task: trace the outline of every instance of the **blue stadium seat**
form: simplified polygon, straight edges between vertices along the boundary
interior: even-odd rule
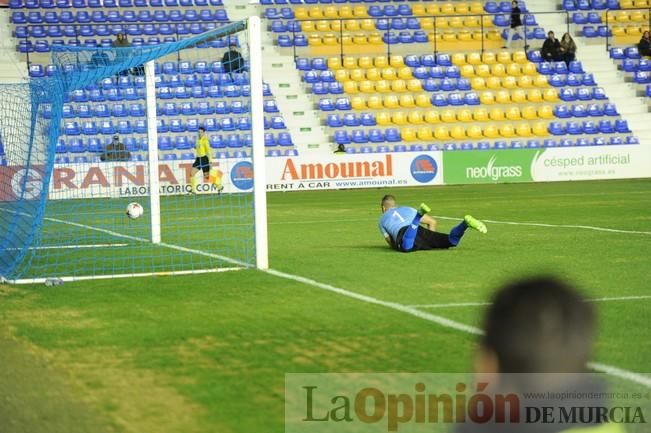
[[[131,122],[127,120],[119,120],[117,126],[117,132],[121,135],[128,135],[133,133],[133,129],[131,125]]]
[[[142,134],[147,133],[147,124],[145,120],[143,119],[136,119],[134,123],[134,132],[138,134]]]
[[[598,128],[596,126],[593,121],[587,120],[588,121],[584,121],[582,126],[584,134],[595,134],[599,132]]]
[[[628,126],[628,124],[626,120],[620,119],[616,119],[615,122],[615,131],[619,133],[629,133],[631,132]]]
[[[575,135],[583,134],[583,129],[582,125],[577,122],[573,121],[569,121],[566,126],[568,134]]]
[[[351,143],[351,140],[349,135],[347,131],[345,130],[336,130],[334,134],[334,142],[338,145]]]
[[[335,102],[335,107],[337,110],[346,111],[351,110],[351,105],[350,101],[347,97],[343,97],[341,98],[337,98]]]
[[[607,99],[605,92],[602,87],[594,87],[592,91],[592,98],[595,99],[599,100],[603,100]]]
[[[550,134],[555,135],[565,135],[566,130],[564,125],[560,122],[550,122],[548,130],[549,130]]]

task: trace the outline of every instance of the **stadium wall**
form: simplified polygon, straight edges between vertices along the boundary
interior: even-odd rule
[[[334,154],[323,157],[282,157],[266,158],[267,191],[280,191],[460,184],[529,182],[637,178],[651,177],[651,147],[636,145],[622,145],[609,147],[523,149],[441,152],[413,152],[378,154]],[[147,195],[146,164],[117,163],[56,165],[50,185],[50,199],[68,199],[94,197],[126,197]],[[249,160],[223,159],[213,163],[224,175],[225,193],[249,192],[253,186],[252,174],[253,166]],[[188,192],[192,161],[162,161],[159,166],[161,195],[184,194]],[[1,177],[12,179],[12,190],[1,191],[0,201],[15,200],[13,189],[19,191],[20,179],[27,174],[29,195],[34,198],[40,195],[42,168],[33,166],[27,173],[23,167],[0,167]],[[216,193],[216,187],[207,184],[200,187],[200,193]]]

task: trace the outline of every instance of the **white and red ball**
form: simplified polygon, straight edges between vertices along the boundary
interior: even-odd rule
[[[144,212],[143,208],[140,204],[136,202],[133,202],[128,204],[126,211],[126,215],[131,219],[136,219],[142,216]]]

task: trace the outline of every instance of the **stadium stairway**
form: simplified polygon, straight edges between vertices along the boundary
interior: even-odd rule
[[[275,98],[278,107],[284,118],[286,127],[290,133],[296,149],[302,154],[311,151],[331,152],[331,143],[322,126],[319,114],[314,108],[314,104],[311,96],[302,84],[302,80],[299,72],[296,68],[293,56],[281,53],[274,45],[274,38],[272,33],[266,30],[267,25],[263,24],[262,40],[264,80],[268,83]],[[259,3],[251,3],[247,0],[234,0],[224,2],[228,15],[234,21],[247,18],[252,15],[260,15]]]
[[[27,68],[26,63],[18,59],[15,47],[11,33],[13,27],[10,23],[11,9],[4,8],[0,10],[0,55],[3,59],[0,63],[0,82],[5,83],[19,82],[25,80],[27,75]]]
[[[608,56],[604,38],[593,38],[589,39],[578,36],[574,25],[571,25],[571,32],[577,46],[577,60],[581,61],[585,70],[593,73],[595,80],[605,91],[609,99],[617,108],[623,119],[627,120],[629,127],[634,135],[639,139],[641,144],[651,144],[651,118],[646,98],[638,96],[636,85],[624,81],[622,73],[618,71],[616,64]],[[539,14],[535,16],[539,24],[547,31],[551,30],[555,32],[556,37],[560,39],[566,27],[565,14]],[[549,11],[549,0],[528,0],[527,5],[531,11]]]

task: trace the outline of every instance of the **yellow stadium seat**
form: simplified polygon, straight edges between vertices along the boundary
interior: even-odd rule
[[[489,30],[487,33],[487,39],[490,41],[502,41],[502,38],[501,33],[497,30]]]
[[[343,85],[343,89],[345,93],[350,94],[354,94],[358,93],[358,87],[357,82],[350,80],[346,81],[344,81]]]
[[[440,6],[440,13],[443,15],[450,15],[454,14],[454,5],[451,3],[445,3],[441,5]]]
[[[358,67],[362,69],[366,69],[371,68],[375,65],[373,65],[373,61],[372,57],[364,56],[357,59],[356,63],[356,67]]]
[[[411,108],[415,107],[415,102],[414,98],[412,94],[404,94],[399,96],[399,103],[401,107],[406,108]]]
[[[542,118],[543,119],[551,119],[555,117],[553,111],[552,107],[548,105],[542,105],[538,110],[538,117]]]
[[[559,100],[558,93],[556,89],[550,88],[545,90],[543,95],[546,102],[556,102]]]
[[[343,33],[341,36],[341,41],[342,45],[344,45],[349,46],[353,44],[353,40],[352,36],[348,33]]]
[[[455,126],[450,130],[450,134],[452,138],[457,139],[464,139],[466,138],[466,134],[465,129],[461,126]]]
[[[442,36],[440,32],[435,33],[433,32],[428,32],[428,41],[431,42],[438,41],[442,40]]]
[[[418,110],[415,110],[408,113],[408,122],[415,125],[418,124],[422,124],[424,121],[422,112]]]
[[[327,65],[329,69],[334,70],[340,70],[342,66],[341,63],[341,58],[339,57],[331,57],[327,59]]]
[[[525,90],[519,89],[517,89],[512,92],[511,97],[511,101],[514,103],[523,104],[527,102],[527,94]]]
[[[417,4],[412,7],[412,14],[415,16],[420,16],[427,15],[425,5],[421,4]]]
[[[426,123],[432,124],[439,123],[440,121],[440,116],[438,111],[434,110],[428,110],[425,114],[424,119]]]
[[[513,62],[524,65],[525,64],[529,62],[525,51],[516,51],[515,53],[514,51],[512,58]]]
[[[482,18],[483,28],[485,29],[489,29],[489,31],[491,31],[490,29],[495,26],[494,25],[493,20],[493,16],[491,15],[483,15]],[[484,14],[484,12],[481,13]]]
[[[351,107],[355,110],[362,110],[367,108],[367,105],[365,100],[361,97],[356,96],[352,98],[351,99]],[[373,109],[370,104],[371,102],[369,98],[369,103],[368,107]],[[380,99],[376,97],[371,97],[371,98],[375,98]]]
[[[490,52],[486,52],[482,54],[482,62],[486,65],[491,65],[496,63],[496,55]]]
[[[456,41],[456,32],[452,30],[446,30],[443,32],[442,39],[443,41],[448,42],[452,42]]]
[[[359,31],[360,29],[359,21],[357,20],[346,20],[344,26],[345,24],[345,29],[348,31]]]
[[[367,8],[366,6],[357,5],[359,6],[355,6],[353,10],[353,15],[356,17],[364,17],[362,18],[368,17],[368,13]]]
[[[512,62],[511,53],[507,51],[502,51],[497,54],[497,62],[503,64],[508,64]]]
[[[411,92],[418,92],[422,91],[422,84],[420,80],[418,79],[409,79],[411,80],[407,80],[407,90]]]
[[[295,20],[304,20],[308,18],[308,12],[306,8],[304,7],[298,7],[294,9]],[[305,29],[303,26],[304,23],[301,23],[302,30],[305,31]]]
[[[372,19],[362,19],[360,23],[361,30],[368,31],[374,31],[376,27]]]
[[[440,117],[441,121],[448,123],[452,123],[456,122],[456,115],[454,111],[450,109],[446,109],[441,113]]]
[[[475,76],[474,66],[466,64],[462,66],[461,65],[460,72],[461,76],[465,78],[470,78]]]
[[[329,18],[337,18],[339,17],[337,8],[333,6],[326,6],[323,11],[323,13],[324,17]]]
[[[434,130],[434,137],[439,140],[445,140],[450,138],[449,131],[447,127],[445,126],[437,126]]]
[[[348,57],[344,57],[343,63],[343,67],[347,69],[353,69],[357,68],[357,59],[353,57],[347,56]]]
[[[390,116],[388,112],[383,111],[376,114],[376,121],[377,125],[385,126],[391,124],[391,120]]]
[[[474,14],[484,14],[484,7],[482,3],[478,2],[472,2],[470,6],[470,12]]]
[[[633,0],[633,7],[638,8],[644,8],[648,7],[648,1],[646,0]]]
[[[439,31],[440,33],[441,30],[449,28],[448,27],[448,19],[443,17],[437,17],[435,20],[435,26],[438,32]]]
[[[517,63],[511,63],[506,66],[507,75],[517,77],[522,75],[522,72],[521,65]]]
[[[384,44],[382,37],[379,33],[375,32],[373,33],[369,33],[368,36],[368,43],[374,45],[380,45]]]
[[[324,17],[323,16],[322,9],[318,6],[313,6],[308,9],[308,13],[309,17],[315,19]]]
[[[429,4],[425,6],[426,8],[426,14],[429,15],[436,15],[440,14],[440,9],[438,5],[436,4]]]
[[[483,129],[483,133],[484,137],[489,138],[498,138],[499,134],[497,126],[494,124],[487,124]]]
[[[515,136],[515,131],[513,125],[509,123],[504,124],[500,125],[499,129],[499,133],[501,137],[507,138],[511,138]]]
[[[400,79],[396,79],[391,82],[391,90],[394,92],[399,92],[397,93],[405,92],[406,90],[406,83],[405,81]]]
[[[479,77],[490,77],[491,75],[490,66],[485,64],[482,64],[475,66],[474,71],[475,71],[475,75]]]
[[[478,122],[484,122],[489,120],[489,116],[488,111],[484,108],[478,108],[474,110],[473,115],[473,119]]]
[[[501,89],[502,87],[502,80],[498,77],[490,77],[486,78],[486,87],[493,90]]]
[[[503,77],[507,75],[506,73],[506,69],[504,65],[500,63],[496,63],[496,64],[491,65],[491,71],[492,75],[500,77]]]
[[[381,97],[376,95],[372,95],[367,99],[368,108],[373,109],[379,109],[383,107],[383,102]]]
[[[475,65],[479,65],[482,63],[481,54],[477,53],[471,53],[467,54],[466,59],[467,64],[477,66]]]
[[[384,67],[382,70],[382,78],[391,81],[397,78],[397,74],[395,68],[389,67]]]
[[[410,127],[406,127],[401,130],[401,138],[405,141],[409,142],[414,141],[416,141],[417,137],[417,134],[415,129]]]
[[[400,79],[407,80],[413,78],[413,76],[411,68],[406,66],[404,66],[397,69],[397,74]]]
[[[473,34],[470,30],[462,29],[457,32],[456,36],[459,41],[468,41],[472,40]]]
[[[480,27],[480,21],[478,17],[470,16],[469,17],[465,17],[463,20],[463,26],[470,29]]]
[[[502,87],[508,89],[512,89],[517,88],[517,80],[515,77],[511,76],[507,76],[502,79]]]
[[[457,112],[457,120],[461,122],[470,122],[474,119],[472,119],[472,114],[470,110],[464,108]]]
[[[349,71],[345,69],[336,69],[334,72],[336,80],[341,82],[350,80],[349,79]]]
[[[504,119],[504,113],[502,109],[500,108],[494,108],[490,110],[489,116],[490,120],[499,121],[505,120]]]
[[[364,80],[359,82],[358,87],[359,87],[359,91],[363,93],[375,93],[375,89],[374,82],[368,80]]]
[[[383,106],[386,108],[391,109],[398,108],[399,106],[399,101],[397,96],[395,95],[390,95],[392,94],[384,96],[383,101]]]
[[[403,125],[407,124],[407,116],[405,112],[401,111],[395,111],[397,112],[393,112],[391,117],[392,119],[392,123],[396,125]]]
[[[359,32],[354,34],[353,39],[353,43],[356,45],[364,45],[368,44],[368,41],[366,33]]]
[[[468,137],[472,139],[479,139],[483,137],[482,130],[480,126],[476,125],[472,125],[468,128],[467,133]]]
[[[349,70],[349,78],[355,81],[362,81],[366,79],[364,70],[362,69],[357,68],[355,69]]]
[[[634,4],[632,0],[620,0],[620,6],[622,9],[626,9],[633,8],[634,6]]]
[[[523,75],[518,78],[518,87],[523,88],[529,88],[533,87],[534,83],[533,79],[529,76]]]
[[[543,100],[542,91],[538,89],[532,89],[528,91],[528,96],[527,98],[528,102],[537,103],[542,102]]]
[[[330,23],[329,27],[331,31],[336,32],[341,32],[342,30],[342,26],[341,21],[337,20],[332,20],[334,21],[330,21]]]
[[[521,114],[520,109],[516,106],[512,106],[506,109],[506,118],[509,120],[520,120],[521,118]]]
[[[531,62],[527,62],[522,65],[522,71],[523,75],[535,76],[538,75],[537,69],[535,64]]]
[[[620,11],[616,13],[616,21],[621,23],[622,22],[628,22],[629,20],[629,12],[625,11]]]
[[[384,68],[388,66],[388,61],[386,56],[376,56],[373,61],[375,66],[376,67],[380,68]]]
[[[323,44],[323,42],[321,36],[317,34],[309,34],[308,37],[308,44],[311,46],[319,46]]]
[[[472,34],[472,36],[473,40],[477,41],[481,41],[484,37],[484,36],[481,30],[474,30]]]
[[[613,26],[611,27],[613,36],[621,36],[625,35],[625,27],[619,26]]]
[[[471,79],[471,86],[473,90],[482,90],[486,88],[486,83],[484,79],[484,78],[479,77],[475,77]]]
[[[352,8],[349,6],[343,6],[339,8],[339,10],[338,14],[340,18],[351,18],[353,15]]]
[[[452,64],[457,66],[461,66],[466,64],[466,61],[465,54],[461,53],[453,53],[451,57]]]
[[[641,31],[639,27],[635,26],[630,26],[626,28],[626,34],[629,36],[637,36],[641,35]]]
[[[486,92],[481,92],[480,97],[480,101],[482,105],[490,105],[495,103],[495,97],[494,93],[489,91],[484,91]]]
[[[548,130],[547,124],[544,122],[536,122],[533,126],[533,134],[539,137],[543,137],[549,135]]]
[[[530,125],[527,123],[519,123],[516,128],[516,132],[517,136],[522,137],[531,137],[532,135],[532,131]]]
[[[416,96],[416,105],[423,108],[432,106],[431,105],[431,101],[429,95],[430,94],[422,93]]]
[[[434,19],[432,18],[422,18],[420,21],[421,29],[424,30],[433,30],[434,28]]]
[[[417,135],[418,139],[422,141],[432,140],[433,136],[431,127],[427,126],[423,126],[419,128],[418,127]]]
[[[470,10],[468,3],[464,2],[459,2],[455,4],[455,13],[460,14],[468,14]]]
[[[368,68],[370,69],[366,69],[366,77],[368,80],[375,81],[381,80],[381,73],[379,69],[375,68]]]
[[[537,111],[535,106],[527,105],[529,106],[524,107],[522,111],[522,115],[523,119],[530,120],[534,120],[538,118],[538,116]]]
[[[501,90],[497,92],[496,93],[496,102],[500,104],[510,104],[511,102],[511,98],[509,92],[505,90]]]
[[[455,29],[463,28],[464,25],[463,20],[461,17],[451,17],[448,22],[448,26],[452,28],[457,28]]]
[[[301,22],[301,28],[303,32],[308,33],[315,32],[316,30],[314,21],[308,20]]]
[[[399,55],[393,55],[391,56],[390,57],[390,65],[393,67],[398,68],[404,66],[404,63],[403,56]]]
[[[375,82],[375,91],[379,93],[387,93],[391,91],[391,89],[390,82],[385,80],[378,80],[376,81]]]

